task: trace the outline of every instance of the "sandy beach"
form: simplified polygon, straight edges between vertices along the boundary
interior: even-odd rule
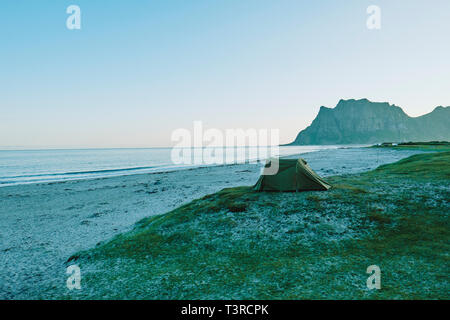
[[[32,299],[47,298],[45,293],[48,288],[65,289],[67,259],[76,252],[94,247],[100,242],[105,241],[116,235],[131,229],[136,222],[145,217],[162,214],[202,196],[216,192],[229,186],[254,185],[260,173],[260,164],[240,164],[238,165],[216,166],[175,171],[84,180],[9,186],[0,189],[0,299]],[[301,155],[320,176],[327,176],[357,173],[373,169],[382,164],[393,162],[419,152],[420,151],[362,148],[346,148],[348,149],[325,150]]]

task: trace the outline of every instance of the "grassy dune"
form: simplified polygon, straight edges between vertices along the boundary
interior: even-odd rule
[[[246,187],[230,188],[194,201],[166,214],[145,219],[139,222],[133,230],[93,249],[73,256],[68,264],[77,263],[81,268],[83,276],[81,291],[65,293],[61,298],[82,299],[86,298],[153,299],[386,299],[449,299],[449,247],[450,151],[417,155],[363,174],[332,177],[328,179],[335,187],[326,192],[283,193],[257,193]],[[374,264],[381,268],[382,290],[369,290],[366,286],[366,267]]]

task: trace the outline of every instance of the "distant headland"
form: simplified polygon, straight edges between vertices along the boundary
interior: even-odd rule
[[[437,107],[430,113],[417,117],[409,117],[400,107],[384,102],[372,102],[366,99],[351,100],[340,100],[334,109],[322,106],[317,116],[313,121],[310,126],[300,132],[292,143],[286,145],[319,145],[342,144],[373,144],[388,141],[398,142],[417,141],[450,141],[450,107]]]

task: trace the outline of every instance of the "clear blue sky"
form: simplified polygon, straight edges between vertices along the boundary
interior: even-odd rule
[[[171,146],[171,132],[178,128],[192,128],[193,120],[201,120],[207,128],[280,128],[282,143],[289,142],[314,119],[321,105],[334,107],[340,98],[367,98],[374,101],[387,101],[400,106],[412,117],[432,111],[437,105],[450,105],[450,0],[374,0],[318,1],[284,0],[162,0],[154,1],[46,0],[34,1],[2,0],[0,4],[0,147],[132,147]],[[71,3],[81,7],[81,30],[67,30],[66,25],[66,9]],[[367,30],[366,25],[366,8],[373,3],[381,8],[381,30]]]

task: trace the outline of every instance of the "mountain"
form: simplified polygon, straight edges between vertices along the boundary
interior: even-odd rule
[[[393,142],[450,140],[450,107],[437,107],[430,113],[417,117],[409,117],[400,107],[384,102],[372,102],[366,99],[357,100],[351,99],[349,100],[340,100],[334,109],[322,106],[318,114],[309,127],[301,131],[293,142],[287,145],[319,145],[342,144],[370,144],[384,142]]]

